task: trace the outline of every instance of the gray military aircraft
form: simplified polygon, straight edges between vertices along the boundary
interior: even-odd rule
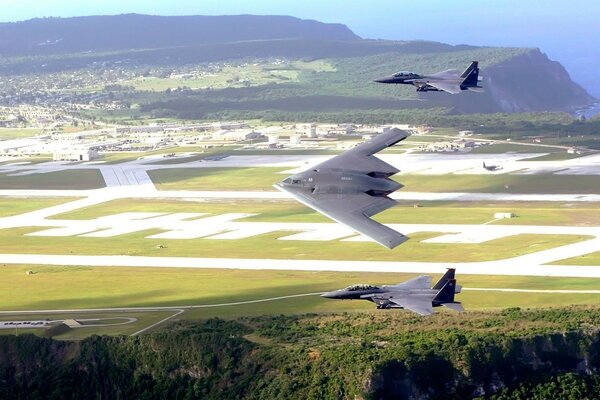
[[[486,165],[485,161],[484,163],[483,161],[483,168],[487,170],[488,171],[496,171],[504,169],[500,166],[496,165]]]
[[[460,293],[462,287],[456,284],[455,269],[448,269],[442,278],[431,288],[432,277],[423,275],[405,282],[395,285],[385,285],[380,287],[364,284],[352,285],[340,290],[324,293],[320,296],[325,298],[336,299],[356,299],[367,300],[375,303],[378,309],[387,309],[394,308],[407,309],[421,315],[429,315],[433,313],[433,307],[443,306],[458,311],[465,311],[461,303],[454,300],[455,293]]]
[[[478,61],[473,61],[461,75],[458,70],[448,70],[429,75],[422,75],[407,71],[401,71],[387,77],[376,79],[375,82],[389,84],[407,84],[416,86],[417,92],[438,91],[443,91],[453,94],[457,94],[464,90],[468,90],[478,92],[482,92],[482,86],[478,85],[480,80],[479,75]]]
[[[403,140],[409,135],[405,132],[395,128],[387,132],[379,135],[371,140],[298,174],[293,175],[274,185],[277,189],[291,194],[295,199],[339,223],[343,224],[391,249],[406,241],[407,237],[369,218],[374,215],[396,205],[396,201],[387,196],[404,186],[388,178],[400,171],[372,155]]]

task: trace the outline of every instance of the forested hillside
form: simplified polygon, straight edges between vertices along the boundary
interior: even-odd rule
[[[29,336],[0,336],[0,398],[51,398],[60,399],[90,398],[271,399],[409,399],[464,399],[477,397],[497,399],[564,398],[598,398],[600,394],[600,335],[598,331],[600,308],[571,307],[560,309],[536,310],[508,309],[502,312],[457,314],[444,312],[425,318],[402,312],[379,312],[355,314],[290,316],[247,318],[234,321],[209,320],[195,323],[179,322],[152,334],[139,337],[94,337],[78,342],[66,342]]]

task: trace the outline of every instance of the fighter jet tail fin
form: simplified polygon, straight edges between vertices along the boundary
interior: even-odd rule
[[[479,72],[478,61],[473,61],[465,70],[460,77],[463,78],[463,82],[460,85],[465,88],[470,88],[481,89],[481,87],[478,87],[479,77]]]
[[[449,303],[454,303],[455,290],[456,284],[456,279],[448,279],[433,299],[434,303],[442,304]]]
[[[456,279],[448,279],[442,288],[432,300],[432,306],[444,306],[448,308],[452,309],[456,311],[465,311],[461,303],[454,300],[455,293],[457,293],[457,288],[460,288],[456,283]],[[459,289],[458,292],[461,290]]]
[[[453,268],[448,268],[446,272],[440,279],[433,287],[432,289],[437,290],[441,290],[448,280],[453,279],[455,279],[455,269]]]

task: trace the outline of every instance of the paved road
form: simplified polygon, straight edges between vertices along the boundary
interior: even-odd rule
[[[492,154],[461,153],[441,154],[418,154],[409,152],[404,154],[379,154],[378,158],[400,169],[402,173],[434,175],[439,174],[503,174],[507,173],[526,174],[549,174],[553,173],[571,175],[600,175],[600,153],[573,159],[545,161],[528,161],[527,159],[538,157],[545,153],[514,153]],[[16,175],[24,175],[53,172],[63,170],[98,169],[115,184],[127,186],[139,184],[138,179],[129,175],[156,169],[207,168],[272,167],[302,170],[333,157],[333,155],[287,155],[283,152],[278,155],[249,155],[241,156],[233,155],[218,161],[194,161],[175,164],[159,164],[163,160],[147,159],[137,160],[116,164],[94,164],[84,163],[76,164],[56,161],[25,165],[18,163],[0,165],[0,172]],[[502,170],[490,172],[482,167],[483,162],[501,166]],[[112,175],[121,175],[121,179],[113,180]]]
[[[235,199],[280,200],[293,199],[290,195],[275,190],[269,191],[188,191],[184,190],[176,191],[159,191],[147,185],[131,186],[132,187],[112,186],[107,188],[90,190],[16,190],[8,189],[0,190],[0,196],[15,197],[98,197],[103,198],[107,201],[120,198],[181,199],[191,198],[198,199]],[[400,191],[392,194],[391,197],[397,200],[422,201],[508,201],[573,202],[600,202],[600,194],[526,194],[492,193],[441,192],[437,193]]]

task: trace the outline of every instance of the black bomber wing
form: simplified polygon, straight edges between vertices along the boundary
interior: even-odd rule
[[[359,192],[352,194],[321,193],[317,190],[309,190],[300,186],[284,185],[280,184],[274,185],[278,189],[288,192],[305,205],[350,228],[362,234],[371,238],[382,245],[391,249],[408,240],[407,237],[382,224],[371,219],[370,217],[396,205],[396,201],[384,195],[371,195],[367,192]],[[331,170],[344,170],[363,173],[372,177],[385,179],[400,171],[372,155],[405,139],[409,134],[398,129],[392,129],[342,154],[332,158],[312,168],[313,173],[317,174],[321,173],[325,174]]]
[[[352,170],[366,172],[364,173],[376,172],[390,176],[399,172],[399,170],[392,166],[373,156],[376,153],[384,149],[392,146],[408,137],[407,132],[394,128],[389,131],[379,135],[372,139],[353,148],[314,167],[314,169],[324,169],[331,168]]]
[[[378,243],[386,247],[391,249],[399,245],[408,240],[408,238],[400,233],[380,223],[369,218],[374,215],[396,205],[396,201],[387,197],[373,197],[366,194],[346,195],[344,196],[328,194],[324,195],[316,194],[300,191],[287,191],[302,203],[336,221],[351,228],[356,231],[374,240]]]

